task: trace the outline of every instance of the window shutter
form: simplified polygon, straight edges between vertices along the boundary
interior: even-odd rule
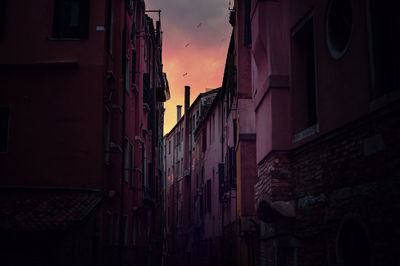
[[[132,50],[132,84],[135,84],[136,80],[136,50]]]
[[[211,180],[207,180],[207,208],[208,212],[211,212]]]
[[[220,200],[222,200],[223,194],[226,191],[224,179],[224,164],[222,163],[221,162],[218,166],[219,174],[219,194]]]
[[[8,107],[0,107],[0,152],[7,152],[8,148],[8,143],[9,125],[9,121],[10,111]]]

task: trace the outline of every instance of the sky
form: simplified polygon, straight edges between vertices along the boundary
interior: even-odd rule
[[[191,104],[200,93],[205,92],[207,87],[213,89],[221,86],[226,57],[232,28],[229,22],[229,2],[234,2],[227,0],[146,0],[146,10],[156,10],[161,9],[161,25],[163,33],[163,57],[164,71],[167,75],[171,95],[171,99],[164,104],[166,108],[164,126],[164,134],[168,133],[177,122],[176,105],[184,105],[184,86],[187,85],[191,87]],[[148,13],[151,17],[158,19],[158,13]]]

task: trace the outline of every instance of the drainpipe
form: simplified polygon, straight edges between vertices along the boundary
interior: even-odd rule
[[[125,84],[123,84],[122,93],[122,130],[121,139],[122,152],[121,175],[120,199],[119,231],[119,235],[118,260],[118,265],[122,265],[123,262],[122,257],[123,253],[122,250],[124,243],[123,221],[124,199],[124,187],[125,183],[124,179],[125,169],[125,150],[126,146],[124,142],[125,142],[126,120],[125,122],[126,116],[126,91]],[[126,1],[121,1],[124,6],[124,24],[123,33],[124,49],[122,52],[125,56],[123,59],[125,62],[123,62],[126,68],[126,54],[128,45],[126,43],[128,38],[127,37],[127,8]],[[127,70],[123,71],[124,81],[126,78],[126,71]]]

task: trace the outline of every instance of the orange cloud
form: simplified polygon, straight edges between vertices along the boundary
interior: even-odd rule
[[[226,55],[228,46],[228,42],[224,40],[219,47],[200,47],[192,45],[187,48],[164,49],[164,70],[167,74],[171,93],[171,99],[164,104],[166,109],[165,116],[164,133],[169,132],[176,123],[176,105],[184,105],[184,86],[187,85],[191,86],[191,101],[192,103],[199,93],[204,92],[206,88],[216,88],[222,86],[222,81]]]

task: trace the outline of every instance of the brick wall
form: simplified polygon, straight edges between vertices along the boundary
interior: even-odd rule
[[[400,122],[400,103],[394,103],[364,117],[287,153],[281,152],[273,152],[258,165],[259,181],[255,187],[255,195],[257,204],[264,200],[268,202],[296,199],[296,216],[293,223],[294,228],[276,226],[277,230],[290,230],[292,234],[299,237],[302,244],[297,253],[299,265],[335,265],[340,264],[338,252],[337,236],[343,221],[349,218],[357,220],[367,235],[371,252],[370,256],[375,265],[395,265],[400,261],[400,257],[396,251],[400,246],[397,240],[400,236],[399,217],[396,213],[400,206]]]

